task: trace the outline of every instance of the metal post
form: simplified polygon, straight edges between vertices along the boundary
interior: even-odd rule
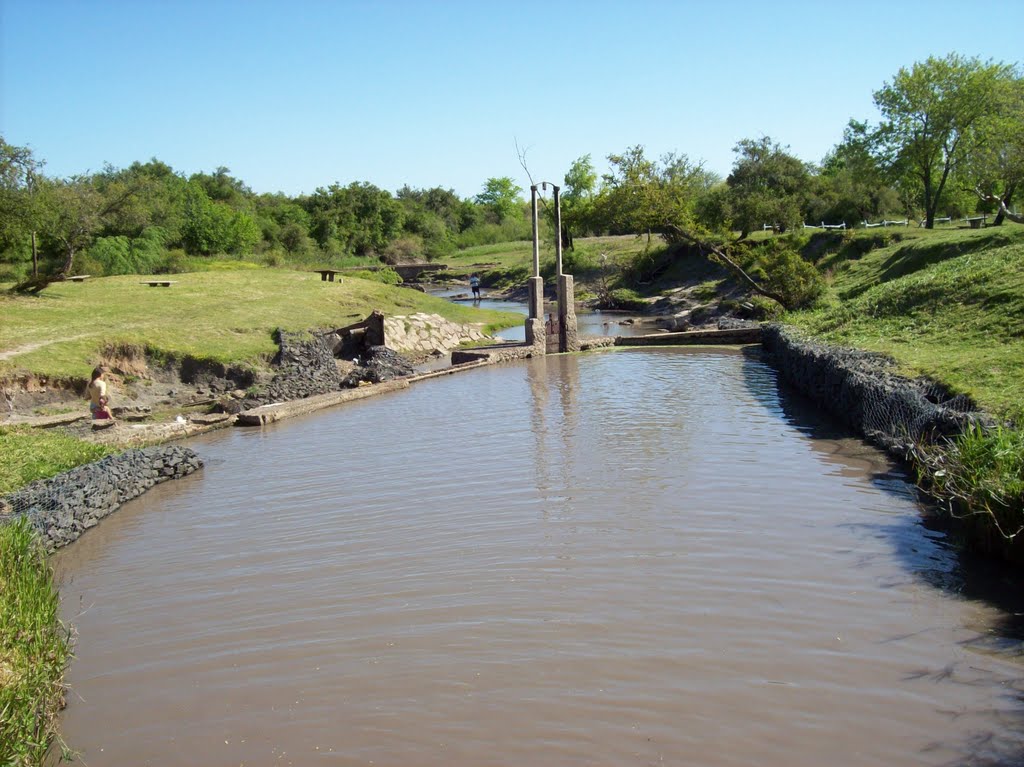
[[[553,185],[554,194],[555,218],[556,240],[556,279],[561,276],[563,272],[562,249],[561,226],[560,201],[560,187]]]

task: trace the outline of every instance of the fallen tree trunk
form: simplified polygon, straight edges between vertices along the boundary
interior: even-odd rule
[[[667,230],[671,231],[676,237],[696,246],[700,250],[702,255],[711,255],[730,270],[743,282],[755,292],[777,302],[788,310],[790,308],[782,296],[762,286],[751,277],[730,257],[720,248],[711,243],[704,240],[674,224],[665,224]]]

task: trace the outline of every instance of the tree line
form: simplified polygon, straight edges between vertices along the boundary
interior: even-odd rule
[[[740,239],[767,226],[781,232],[803,224],[844,223],[850,226],[892,218],[916,220],[931,229],[938,218],[994,213],[999,224],[1012,207],[1024,181],[1024,78],[1016,67],[952,54],[905,67],[873,94],[882,119],[876,124],[851,119],[840,142],[817,164],[801,161],[771,137],[747,138],[736,143],[733,168],[724,180],[684,156],[670,155],[654,161],[638,146],[607,158],[612,171],[598,178],[589,154],[576,160],[565,177],[562,217],[568,231],[563,236],[651,231],[667,235],[681,228],[704,234],[738,232]]]
[[[640,145],[607,156],[609,171],[599,176],[589,154],[576,159],[565,174],[562,201],[563,242],[570,247],[574,236],[609,234],[658,234],[667,238],[747,235],[766,226],[782,232],[807,222],[857,223],[890,217],[919,220],[931,228],[939,218],[994,212],[997,224],[1011,209],[1024,177],[1024,81],[1018,67],[951,54],[905,67],[873,94],[881,118],[877,124],[851,119],[840,142],[818,163],[803,162],[770,136],[738,141],[732,170],[724,179],[680,153],[649,159]],[[187,176],[158,160],[62,178],[49,177],[31,150],[0,139],[0,280],[36,283],[84,271],[106,274],[182,271],[199,258],[224,254],[271,264],[338,263],[372,259],[390,262],[441,258],[458,248],[530,237],[529,207],[510,177],[489,177],[478,195],[464,199],[448,188],[384,190],[366,182],[335,183],[306,195],[257,194],[224,167]]]

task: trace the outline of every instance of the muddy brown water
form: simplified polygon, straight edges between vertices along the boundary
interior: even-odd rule
[[[747,354],[713,350],[655,349],[552,358],[484,368],[268,428],[220,432],[192,441],[208,465],[195,476],[160,486],[113,515],[56,558],[66,617],[78,627],[78,645],[62,734],[88,765],[711,765],[924,765],[1012,763],[1022,743],[1019,644],[999,633],[1007,614],[989,600],[970,597],[963,564],[943,533],[928,528],[906,479],[883,455],[837,432],[778,389],[775,372]]]

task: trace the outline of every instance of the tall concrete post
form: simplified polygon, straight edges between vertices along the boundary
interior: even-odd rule
[[[563,273],[561,225],[560,202],[560,187],[553,185],[553,195],[555,210],[556,248],[556,277],[560,277]]]
[[[556,260],[557,264],[558,298],[559,353],[579,351],[580,348],[574,298],[574,277],[563,273],[561,217],[560,210],[560,190],[559,186],[554,186],[555,221],[556,227]]]
[[[527,345],[533,346],[536,353],[545,354],[546,339],[543,318],[543,280],[540,275],[539,228],[537,198],[537,185],[531,185],[531,194],[532,225],[533,241],[533,275],[529,281],[529,312],[525,324],[525,337]]]

